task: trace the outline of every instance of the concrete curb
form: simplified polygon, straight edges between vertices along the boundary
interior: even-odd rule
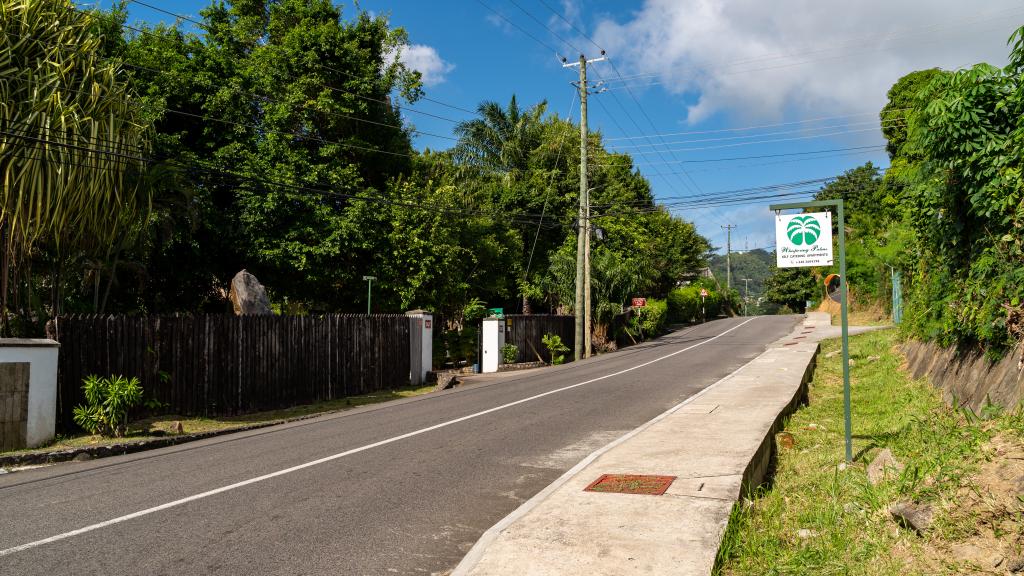
[[[740,496],[763,482],[775,452],[775,433],[781,429],[784,418],[806,400],[807,386],[813,374],[819,345],[804,340],[812,331],[820,333],[821,319],[811,316],[790,335],[774,343],[762,354],[734,372],[648,422],[594,452],[484,533],[454,570],[451,576],[513,574],[562,574],[566,573],[615,574],[640,572],[701,574],[710,573],[728,521],[728,511]],[[785,376],[786,385],[776,392],[776,402],[784,402],[769,420],[759,420],[757,436],[745,435],[744,445],[757,447],[726,476],[717,475],[715,466],[685,478],[680,475],[677,484],[708,477],[711,484],[697,508],[705,516],[691,521],[700,525],[699,542],[687,541],[698,546],[700,551],[663,554],[661,559],[672,556],[672,564],[642,564],[642,555],[622,552],[619,556],[630,556],[626,564],[615,558],[614,541],[604,541],[596,555],[591,543],[616,530],[607,526],[608,522],[628,524],[651,506],[649,499],[633,510],[628,507],[648,497],[623,496],[640,500],[623,500],[610,506],[589,508],[571,500],[578,497],[577,487],[599,471],[583,472],[600,460],[615,459],[610,453],[618,454],[619,466],[642,471],[645,464],[628,448],[616,449],[628,442],[633,446],[641,446],[659,434],[651,428],[671,428],[675,415],[687,407],[686,416],[701,405],[698,401],[708,396],[715,396],[726,383],[736,384],[738,376],[756,364],[763,370],[789,351],[800,352],[797,362],[800,366]],[[674,499],[658,501],[660,507],[694,507],[695,498],[682,487]],[[679,535],[673,532],[649,535],[664,551],[678,544]],[[572,517],[590,513],[589,521]],[[717,502],[707,509],[699,507],[710,501]],[[592,534],[587,532],[589,525],[595,526]],[[633,536],[642,541],[642,531]],[[709,478],[721,478],[721,482],[712,482]],[[750,374],[738,378],[750,380]]]

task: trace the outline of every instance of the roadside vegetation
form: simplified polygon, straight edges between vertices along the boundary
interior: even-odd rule
[[[762,487],[736,505],[720,551],[716,573],[730,575],[821,574],[907,575],[912,574],[1005,574],[1024,568],[1024,415],[1019,411],[1009,413],[989,405],[978,414],[950,407],[927,381],[911,379],[904,370],[897,332],[889,330],[851,337],[852,381],[852,414],[855,462],[847,469],[844,464],[842,371],[838,340],[825,341],[809,392],[809,404],[792,415],[777,438],[778,455],[770,486]],[[917,529],[896,519],[890,508],[905,502],[932,516]],[[874,472],[877,483],[868,478],[870,465],[887,448],[896,461]]]
[[[544,101],[523,103],[510,93],[464,111],[448,150],[415,150],[415,104],[428,96],[421,74],[401,62],[412,40],[383,14],[323,1],[210,2],[192,22],[161,25],[127,21],[127,3],[121,0],[96,11],[65,0],[12,0],[3,4],[4,34],[0,36],[0,62],[9,64],[1,91],[9,131],[0,138],[0,174],[19,175],[0,197],[0,336],[42,336],[45,321],[61,313],[165,314],[230,311],[227,284],[239,270],[248,269],[266,286],[274,309],[285,314],[366,311],[366,275],[374,275],[373,312],[431,309],[454,331],[463,329],[463,311],[478,303],[512,312],[569,313],[573,311],[580,157],[580,127]],[[589,135],[593,216],[592,283],[595,326],[607,325],[636,296],[664,298],[679,282],[697,277],[712,247],[691,223],[657,206],[649,183],[628,155],[609,152],[598,132]],[[55,156],[75,167],[52,194],[43,159]],[[106,98],[94,100],[83,87],[102,85]],[[108,160],[108,149],[140,151]],[[59,130],[38,123],[59,117]]]
[[[893,85],[880,115],[891,166],[885,171],[870,163],[844,173],[820,190],[814,199],[843,199],[846,211],[848,278],[854,299],[866,304],[877,302],[888,309],[892,272],[901,272],[905,303],[903,328],[909,336],[947,346],[983,350],[992,358],[1001,357],[1020,343],[1024,332],[1024,154],[1024,27],[1010,37],[1008,65],[1002,69],[985,63],[954,71],[930,69],[907,74]],[[821,300],[821,280],[838,267],[775,270],[767,282],[767,298],[795,310],[802,310],[806,300]]]

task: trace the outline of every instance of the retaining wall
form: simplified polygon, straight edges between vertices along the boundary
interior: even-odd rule
[[[1024,373],[1022,369],[1022,346],[998,362],[992,362],[980,351],[959,351],[954,347],[944,348],[934,343],[916,341],[912,340],[902,346],[902,350],[907,357],[910,371],[915,378],[928,377],[934,385],[942,390],[944,398],[948,403],[968,407],[977,412],[987,402],[1009,409],[1017,407],[1024,399]]]

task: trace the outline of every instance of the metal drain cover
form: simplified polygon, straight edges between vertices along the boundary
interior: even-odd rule
[[[676,478],[675,476],[616,474],[604,474],[585,488],[585,491],[608,493],[663,495]]]

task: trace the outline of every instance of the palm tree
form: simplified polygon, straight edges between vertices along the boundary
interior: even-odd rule
[[[8,315],[8,274],[25,278],[33,249],[42,244],[59,256],[84,252],[106,256],[138,235],[150,208],[151,196],[143,184],[150,139],[150,125],[144,119],[141,105],[131,94],[116,65],[100,59],[101,38],[95,35],[92,16],[75,8],[71,0],[0,0],[0,22],[4,23],[0,43],[0,172],[4,184],[0,192],[0,256],[0,331]]]
[[[460,140],[454,149],[457,160],[471,165],[508,172],[514,177],[528,168],[530,154],[541,144],[542,128],[541,121],[546,109],[546,100],[526,110],[519,107],[514,94],[506,108],[494,101],[484,101],[477,108],[480,118],[458,123],[454,129]]]

